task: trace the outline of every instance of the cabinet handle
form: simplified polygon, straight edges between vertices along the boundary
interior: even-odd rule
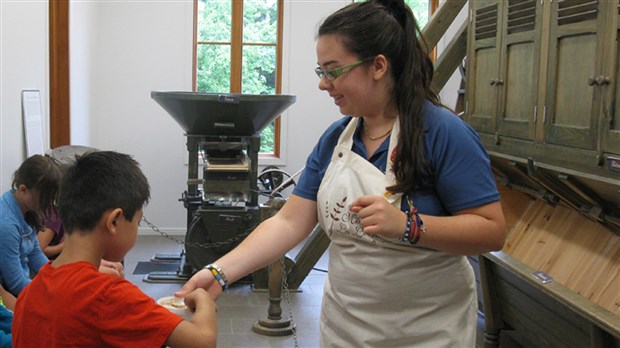
[[[491,79],[490,81],[490,85],[493,86],[497,83],[497,80],[495,79]]]
[[[593,77],[589,77],[588,80],[588,85],[591,86],[592,86],[597,83],[595,78]]]
[[[502,79],[498,79],[497,81],[496,79],[496,85],[503,85],[504,81]]]
[[[610,81],[609,77],[602,76],[598,76],[595,80],[597,85],[601,86],[606,85],[610,83]]]

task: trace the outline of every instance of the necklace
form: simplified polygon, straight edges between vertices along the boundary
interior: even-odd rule
[[[363,122],[363,124],[364,132],[369,139],[373,141],[375,141],[383,138],[387,136],[391,133],[392,129],[391,128],[385,133],[381,135],[377,136],[372,136],[369,134],[366,122]]]

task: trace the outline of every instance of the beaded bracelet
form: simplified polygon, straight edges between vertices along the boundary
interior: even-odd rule
[[[407,222],[405,232],[403,238],[401,238],[401,242],[407,242],[413,245],[417,244],[421,236],[421,234],[425,232],[425,228],[416,208],[409,197],[407,197],[407,201],[410,209],[405,212],[407,216]]]
[[[403,236],[400,241],[403,242],[409,242],[410,235],[411,229],[411,218],[409,214],[409,211],[405,211],[406,215],[407,215],[406,228]]]
[[[421,219],[418,213],[416,212],[412,218],[415,218],[415,223],[416,229],[415,227],[414,232],[412,238],[409,240],[410,244],[415,245],[419,240],[421,236],[421,234],[425,232],[425,228]]]
[[[213,263],[205,266],[204,269],[206,269],[210,271],[221,286],[222,290],[226,290],[228,287],[228,280],[226,276],[218,265],[217,265]]]

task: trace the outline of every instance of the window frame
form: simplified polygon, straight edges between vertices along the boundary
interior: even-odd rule
[[[282,68],[283,36],[283,26],[284,0],[277,0],[277,26],[276,43],[243,43],[243,8],[244,0],[232,0],[231,29],[231,42],[198,41],[198,0],[194,0],[193,29],[192,80],[192,90],[197,92],[197,57],[199,45],[205,45],[214,44],[221,45],[225,44],[231,46],[230,89],[230,93],[241,93],[242,87],[242,70],[243,46],[267,46],[276,48],[276,67],[275,94],[282,94]],[[274,149],[273,153],[259,153],[260,158],[280,158],[281,152],[281,118],[279,115],[274,121]]]

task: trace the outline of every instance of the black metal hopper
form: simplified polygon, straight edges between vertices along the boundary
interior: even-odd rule
[[[250,136],[259,132],[296,101],[296,96],[290,95],[262,95],[240,94],[216,94],[193,92],[163,91],[151,91],[151,97],[167,111],[188,135],[205,135]]]

